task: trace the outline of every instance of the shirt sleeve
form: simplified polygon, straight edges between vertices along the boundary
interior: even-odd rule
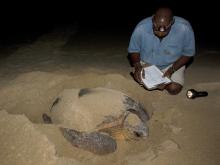
[[[141,41],[140,43],[141,39],[140,30],[139,28],[135,28],[135,29],[132,34],[130,40],[128,50],[129,53],[139,53],[140,51],[141,45]]]
[[[186,56],[194,56],[195,54],[195,38],[193,30],[190,24],[189,23],[187,27],[186,25],[185,32],[184,42],[183,45],[184,43],[183,48],[183,55]]]

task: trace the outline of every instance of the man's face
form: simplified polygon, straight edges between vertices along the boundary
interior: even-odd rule
[[[158,17],[160,18],[154,16],[152,20],[153,24],[153,31],[154,33],[157,37],[162,39],[163,38],[167,35],[168,35],[169,32],[173,23],[173,21],[169,19],[161,17]]]

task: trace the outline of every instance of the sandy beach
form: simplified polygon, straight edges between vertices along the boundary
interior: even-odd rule
[[[185,85],[181,93],[175,96],[170,96],[167,92],[155,91],[148,91],[136,83],[130,75],[132,69],[127,58],[127,49],[129,38],[129,34],[125,35],[107,33],[105,34],[93,32],[87,33],[80,33],[80,29],[73,28],[68,30],[59,30],[40,36],[35,41],[15,46],[17,47],[7,51],[1,51],[0,71],[0,165],[33,165],[49,165],[72,165],[93,164],[97,165],[102,164],[131,165],[135,164],[144,165],[148,164],[151,165],[218,165],[220,161],[220,80],[219,72],[220,70],[220,63],[219,59],[220,51],[216,49],[199,48],[193,63],[186,71]],[[44,124],[42,118],[42,114],[48,110],[59,93],[66,89],[96,88],[97,87],[112,89],[122,92],[141,102],[151,117],[148,122],[149,132],[149,136],[147,139],[135,141],[117,141],[118,147],[115,152],[107,155],[100,156],[73,146],[63,138],[56,124]],[[191,88],[201,91],[205,90],[209,93],[208,97],[202,97],[191,100],[186,98],[186,91]]]

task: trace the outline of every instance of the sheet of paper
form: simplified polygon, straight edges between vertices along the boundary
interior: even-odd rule
[[[148,89],[154,88],[158,85],[164,83],[166,84],[171,82],[171,80],[169,78],[165,77],[163,77],[163,72],[162,72],[154,65],[144,68],[145,74],[145,78],[142,78],[142,80],[145,85]]]

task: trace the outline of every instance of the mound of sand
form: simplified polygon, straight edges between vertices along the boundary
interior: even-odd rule
[[[55,164],[56,160],[57,159],[55,155],[56,151],[54,145],[49,141],[47,137],[35,129],[32,123],[23,115],[10,115],[5,111],[0,111],[0,142],[1,150],[0,154],[1,164],[9,164],[7,165],[16,164],[51,164],[49,165]]]

